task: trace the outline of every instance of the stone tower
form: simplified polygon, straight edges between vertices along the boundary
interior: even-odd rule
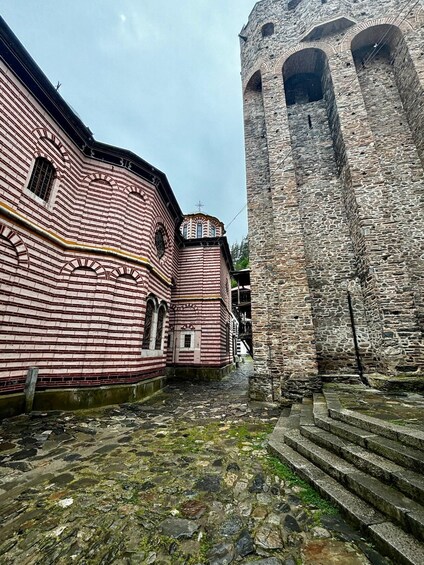
[[[424,12],[421,0],[264,0],[257,3],[240,35],[244,104],[255,365],[255,375],[251,382],[252,399],[295,399],[320,387],[322,376],[379,373],[389,375],[424,373],[424,174],[424,52]]]

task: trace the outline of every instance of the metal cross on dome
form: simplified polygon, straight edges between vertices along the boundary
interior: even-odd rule
[[[196,205],[197,209],[198,207],[198,211],[200,214],[202,210],[201,210],[204,206],[202,202],[199,199],[199,201]]]

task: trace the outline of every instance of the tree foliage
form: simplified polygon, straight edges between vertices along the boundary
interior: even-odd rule
[[[235,270],[240,270],[245,269],[249,267],[249,245],[248,236],[245,236],[240,243],[236,242],[232,244],[230,249],[233,263]]]

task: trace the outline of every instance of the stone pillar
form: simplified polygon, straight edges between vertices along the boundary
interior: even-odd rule
[[[254,375],[250,378],[249,391],[252,400],[273,401],[279,399],[279,382],[282,364],[281,357],[281,341],[278,286],[275,268],[276,260],[273,245],[274,235],[272,201],[270,189],[270,174],[269,170],[267,136],[260,74],[258,71],[249,83],[244,94],[245,126],[245,136],[249,234],[249,242],[251,273],[252,320],[254,360]]]
[[[398,227],[390,209],[387,185],[381,171],[374,137],[369,125],[366,111],[351,52],[346,51],[330,58],[330,69],[335,89],[335,100],[339,132],[336,148],[345,194],[345,199],[352,237],[358,263],[358,271],[368,314],[368,325],[374,353],[376,370],[389,374],[394,374],[403,368],[414,367],[422,356],[422,343],[415,310],[411,282],[400,245],[401,239]]]
[[[299,210],[298,193],[292,156],[282,75],[277,75],[270,69],[262,78],[270,174],[270,188],[273,216],[273,226],[272,243],[275,256],[274,263],[275,275],[279,283],[277,287],[278,309],[281,322],[280,334],[271,344],[277,353],[276,357],[281,366],[281,396],[290,400],[297,399],[319,388],[314,328],[312,320],[311,301],[306,270],[306,264],[302,225]]]

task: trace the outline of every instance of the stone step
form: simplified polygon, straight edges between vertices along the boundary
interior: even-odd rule
[[[424,540],[424,507],[400,493],[395,489],[359,470],[353,465],[327,450],[317,445],[302,435],[300,430],[286,430],[284,437],[284,442],[333,478],[366,501],[378,508],[407,531],[411,531],[418,539]]]
[[[324,384],[329,383],[333,383],[353,385],[358,385],[362,384],[361,377],[357,374],[351,374],[319,375],[320,380]]]
[[[422,565],[424,561],[424,549],[422,544],[388,520],[379,512],[354,494],[350,492],[331,477],[307,459],[280,440],[274,440],[270,437],[269,450],[302,478],[308,482],[324,497],[328,499],[338,508],[367,535],[371,537],[381,552],[389,556],[395,564],[406,565]]]
[[[315,426],[313,411],[313,402],[311,398],[304,398],[302,402],[300,414],[300,418],[299,422],[301,426]]]
[[[424,478],[419,474],[405,468],[381,456],[371,452],[357,445],[314,426],[301,426],[300,430],[303,436],[310,440],[321,447],[327,449],[351,463],[360,470],[396,488],[420,504],[424,504]]]
[[[416,449],[424,450],[424,432],[417,430],[405,429],[405,427],[401,426],[351,410],[345,409],[338,405],[334,405],[335,394],[324,392],[324,397],[329,399],[328,409],[330,417],[351,425],[355,426],[398,442]]]
[[[318,427],[369,450],[413,471],[420,473],[424,473],[424,452],[418,449],[403,445],[398,441],[392,440],[361,428],[330,418],[315,416],[315,423]]]

